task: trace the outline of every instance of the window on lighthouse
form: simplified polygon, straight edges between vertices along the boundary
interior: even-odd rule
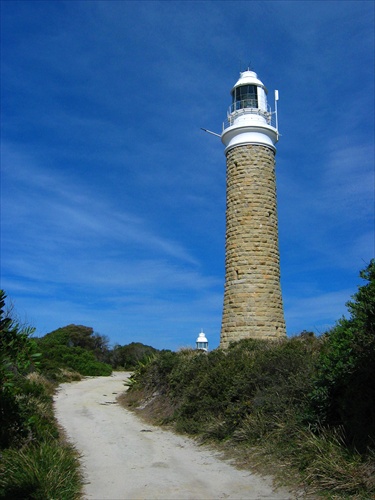
[[[258,104],[257,87],[256,85],[244,85],[235,88],[232,95],[233,97],[233,108],[236,110],[246,108],[258,108]]]

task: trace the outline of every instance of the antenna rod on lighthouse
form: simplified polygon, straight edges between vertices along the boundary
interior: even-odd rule
[[[200,129],[210,134],[214,135],[218,137],[221,137],[221,135],[216,133],[204,128],[202,128]]]
[[[275,111],[276,127],[277,133],[278,131],[278,114],[277,103],[279,99],[279,91],[277,90],[275,90]]]

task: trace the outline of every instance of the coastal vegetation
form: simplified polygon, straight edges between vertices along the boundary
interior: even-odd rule
[[[178,431],[195,436],[205,442],[215,443],[239,464],[274,474],[282,484],[290,483],[308,491],[331,498],[373,498],[375,494],[375,263],[374,259],[359,275],[366,281],[347,304],[350,317],[340,319],[332,329],[319,337],[310,332],[303,332],[295,337],[276,342],[246,339],[231,344],[228,350],[218,349],[208,353],[185,349],[178,352],[161,352],[137,367],[130,380],[128,393],[124,397],[124,404],[155,423],[171,426]]]
[[[231,344],[228,349],[216,349],[209,353],[185,348],[177,352],[157,350],[136,342],[128,345],[109,347],[109,339],[94,332],[92,328],[80,325],[68,325],[38,338],[34,337],[34,329],[17,320],[13,311],[7,310],[5,292],[0,292],[0,499],[37,499],[54,498],[72,500],[80,498],[82,483],[77,452],[66,440],[58,426],[53,413],[53,395],[60,382],[79,380],[83,376],[110,375],[113,369],[133,370],[128,390],[123,397],[124,404],[152,422],[170,427],[216,446],[240,465],[274,475],[280,484],[292,485],[303,491],[328,498],[374,498],[375,490],[375,259],[359,274],[364,281],[347,305],[349,317],[340,319],[332,329],[318,337],[306,331],[295,337],[275,342],[247,339]]]

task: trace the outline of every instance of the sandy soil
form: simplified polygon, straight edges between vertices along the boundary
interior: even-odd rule
[[[85,482],[84,499],[111,500],[169,500],[190,499],[194,500],[225,499],[283,499],[292,498],[286,491],[273,491],[271,478],[262,478],[247,471],[238,470],[225,461],[220,460],[219,455],[204,447],[200,447],[192,440],[144,423],[131,412],[119,406],[115,398],[123,391],[127,373],[116,373],[110,377],[87,378],[82,381],[61,385],[55,399],[56,415],[60,424],[64,427],[68,436],[82,455],[81,461]]]

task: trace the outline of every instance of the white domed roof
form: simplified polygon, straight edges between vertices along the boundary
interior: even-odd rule
[[[262,81],[259,80],[256,73],[252,71],[248,70],[240,73],[240,77],[234,86],[232,90],[237,87],[243,85],[254,85],[262,87],[265,91],[267,95],[267,91],[268,92]]]
[[[198,337],[196,341],[197,342],[208,342],[207,337],[206,339],[205,333],[201,332]]]

